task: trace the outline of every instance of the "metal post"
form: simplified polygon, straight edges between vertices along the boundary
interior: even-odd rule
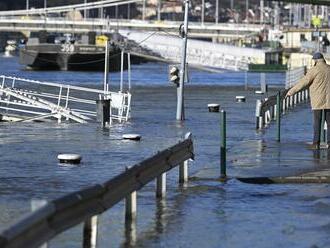
[[[161,174],[161,175],[157,177],[156,182],[156,196],[157,198],[161,198],[165,197],[166,191],[166,173],[165,173]]]
[[[127,10],[127,18],[129,21],[130,17],[130,3],[128,3]]]
[[[246,22],[249,23],[248,17],[249,11],[249,4],[248,0],[246,0],[246,17],[245,15],[246,19]]]
[[[221,119],[220,136],[221,141],[220,152],[220,174],[220,178],[224,179],[225,177],[226,179],[226,111],[222,110],[221,111]]]
[[[260,0],[260,24],[263,24],[264,22],[264,0]]]
[[[277,29],[279,26],[279,19],[280,17],[279,12],[280,14],[279,9],[279,7],[278,2],[273,3],[275,4],[274,17],[274,25]]]
[[[260,129],[262,128],[263,120],[262,122],[261,108],[262,102],[259,98],[256,102],[256,129]]]
[[[202,0],[202,4],[201,15],[201,24],[204,25],[204,21],[205,11],[205,0]]]
[[[121,67],[120,82],[120,92],[124,91],[123,90],[123,79],[124,63],[124,50],[122,50],[121,53]]]
[[[126,197],[125,208],[125,218],[128,222],[129,221],[136,219],[137,205],[137,196],[136,191],[134,191]]]
[[[219,18],[219,1],[221,0],[216,0],[216,8],[215,13],[216,11],[215,16],[215,23],[218,24]]]
[[[97,243],[98,225],[98,216],[94,216],[84,222],[83,235],[83,248],[95,248],[97,247]]]
[[[186,64],[186,55],[187,45],[188,25],[188,16],[189,4],[189,0],[185,0],[185,7],[184,22],[184,26],[182,42],[182,53],[181,62],[180,79],[179,86],[177,89],[177,108],[176,119],[179,120],[183,120],[185,119],[184,108],[184,87]]]
[[[281,132],[280,134],[281,122],[281,98],[280,100],[281,96],[281,91],[279,91],[277,95],[277,104],[276,111],[277,111],[276,115],[277,131],[277,136],[276,140],[279,142],[280,142],[280,138]]]
[[[131,60],[130,53],[127,53],[128,65],[128,90],[131,91]]]
[[[245,90],[248,90],[248,71],[245,71]]]
[[[109,81],[108,77],[109,71],[109,42],[107,39],[106,43],[105,54],[105,62],[104,79],[104,93],[106,93],[108,88],[107,85],[108,87],[108,81]]]
[[[128,195],[125,200],[125,217],[126,223],[130,223],[128,222],[133,221],[136,219],[137,209],[137,193],[138,192],[134,191]],[[130,169],[128,168],[130,167],[126,167],[126,170]]]
[[[179,183],[186,183],[188,180],[188,160],[185,161],[181,163],[183,164],[180,164],[179,169]],[[187,139],[191,138],[192,135],[189,131],[187,134],[186,132],[185,139]]]
[[[84,20],[86,20],[87,16],[87,10],[85,7],[84,11]],[[87,0],[84,0],[84,3],[86,8]]]
[[[142,19],[144,22],[145,18],[145,14],[146,4],[146,0],[143,0],[143,4],[142,15]]]
[[[234,0],[231,0],[230,4],[230,8],[233,9],[234,7]]]
[[[157,20],[160,21],[161,19],[161,0],[158,0],[157,3]]]
[[[29,8],[29,0],[26,0],[26,9],[28,12]]]

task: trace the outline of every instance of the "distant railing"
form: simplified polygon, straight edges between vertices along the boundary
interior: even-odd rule
[[[114,92],[84,87],[62,84],[38,81],[14,77],[2,76],[0,78],[0,110],[0,114],[5,115],[25,115],[29,121],[33,120],[49,118],[57,118],[60,123],[63,118],[70,119],[77,122],[83,123],[91,119],[96,117],[96,100],[101,99],[111,99],[111,114],[110,118],[120,121],[127,121],[130,113],[131,94],[128,92]]]
[[[190,133],[187,133],[184,140],[173,146],[166,149],[128,169],[123,173],[108,181],[59,198],[50,202],[38,210],[32,213],[4,231],[0,235],[0,247],[4,248],[15,247],[25,247],[23,248],[37,247],[47,242],[57,235],[83,222],[84,222],[84,228],[83,247],[96,247],[97,216],[106,211],[120,201],[126,198],[126,221],[132,221],[136,216],[136,191],[140,189],[148,183],[155,179],[157,180],[156,187],[156,197],[161,198],[165,196],[166,188],[166,172],[178,166],[180,167],[179,174],[179,183],[185,183],[188,179],[188,160],[194,158],[193,142]]]
[[[279,118],[278,113],[280,114],[284,113],[289,109],[295,107],[299,103],[307,101],[309,98],[309,89],[304,89],[287,98],[285,96],[289,89],[281,91],[279,96],[280,110],[281,111],[277,111],[278,106],[277,95],[271,96],[262,100],[257,100],[256,105],[256,129],[262,129],[267,126],[272,120],[276,120]]]

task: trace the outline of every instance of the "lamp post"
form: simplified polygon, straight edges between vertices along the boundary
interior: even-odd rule
[[[185,4],[184,21],[183,30],[181,30],[182,36],[182,53],[181,62],[180,75],[180,79],[179,84],[177,88],[177,107],[176,120],[182,121],[185,119],[184,106],[184,84],[185,80],[186,60],[187,41],[188,27],[188,16],[189,4],[189,0],[185,0]]]

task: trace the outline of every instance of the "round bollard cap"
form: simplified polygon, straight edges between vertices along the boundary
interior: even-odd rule
[[[130,140],[139,141],[141,139],[141,135],[137,134],[125,134],[121,136],[123,137],[122,138],[126,140]]]
[[[246,101],[246,97],[244,96],[236,96],[236,102],[245,102]]]
[[[208,104],[208,108],[209,112],[219,112],[220,106],[221,105],[214,103],[210,103],[212,104]]]
[[[77,154],[59,154],[57,157],[60,163],[66,163],[75,164],[79,164],[82,158],[81,155]]]

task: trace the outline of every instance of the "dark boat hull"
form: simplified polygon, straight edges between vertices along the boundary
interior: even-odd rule
[[[20,49],[20,63],[27,66],[29,68],[36,70],[81,70],[100,71],[104,70],[105,52],[105,47],[92,45],[56,44],[40,44],[36,45],[28,45]],[[109,53],[109,71],[119,71],[121,66],[121,52],[119,48],[115,47],[111,47]],[[127,63],[124,64],[124,70],[127,66]]]

